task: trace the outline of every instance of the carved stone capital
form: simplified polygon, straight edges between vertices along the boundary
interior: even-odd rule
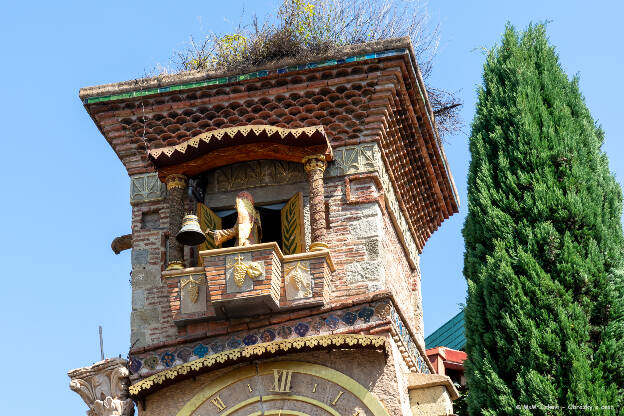
[[[187,177],[183,175],[177,174],[171,174],[173,175],[168,175],[165,179],[166,185],[168,190],[179,188],[182,189],[186,189],[187,185]]]
[[[104,360],[87,367],[77,369],[67,372],[70,379],[70,389],[79,394],[88,407],[87,416],[134,416],[134,404],[128,393],[129,383],[129,371],[126,366],[126,360],[118,358]]]
[[[305,156],[302,161],[305,171],[308,172],[312,170],[318,169],[324,172],[327,166],[327,163],[324,155],[319,154],[315,155]]]

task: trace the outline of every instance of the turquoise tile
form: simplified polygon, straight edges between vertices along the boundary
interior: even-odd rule
[[[406,48],[376,52],[363,55],[353,56],[342,59],[308,63],[299,65],[294,65],[274,70],[263,70],[235,76],[225,77],[196,82],[192,82],[168,87],[154,88],[146,90],[141,90],[128,93],[118,94],[99,97],[92,97],[84,100],[85,104],[109,101],[133,97],[137,97],[161,93],[171,91],[176,91],[207,86],[218,85],[265,77],[272,73],[277,74],[281,74],[294,71],[338,65],[344,63],[356,62],[379,57],[392,56],[408,53]]]

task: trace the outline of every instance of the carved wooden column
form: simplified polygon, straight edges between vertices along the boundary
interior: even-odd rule
[[[326,241],[326,225],[323,175],[327,164],[324,155],[312,155],[303,158],[304,168],[307,174],[309,184],[310,212],[311,242],[309,249],[315,251],[328,248]]]
[[[182,221],[184,213],[184,197],[187,186],[187,179],[185,175],[173,174],[166,177],[165,181],[167,188],[167,199],[169,210],[169,222],[168,255],[167,270],[178,269],[184,268],[184,256],[183,245],[179,243],[175,237],[182,225]]]

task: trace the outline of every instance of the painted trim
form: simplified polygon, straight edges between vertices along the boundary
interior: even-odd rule
[[[130,386],[129,391],[132,396],[137,396],[148,391],[161,388],[165,382],[175,380],[184,376],[208,371],[219,364],[232,364],[239,361],[245,361],[268,354],[273,354],[279,352],[283,353],[291,351],[324,349],[334,347],[340,347],[344,349],[369,348],[378,348],[384,345],[386,338],[382,336],[351,334],[332,335],[334,334],[288,339],[257,344],[234,349],[211,355],[206,357],[173,367],[150,376]]]
[[[91,97],[82,99],[84,104],[89,104],[119,100],[153,95],[162,93],[178,91],[209,86],[222,85],[237,82],[261,78],[276,74],[283,74],[291,72],[315,68],[334,66],[347,63],[391,56],[404,55],[408,53],[407,48],[400,48],[391,50],[376,52],[348,57],[343,59],[337,59],[290,66],[273,70],[262,70],[244,74],[226,77],[215,78],[197,82],[193,82],[143,90],[137,90],[124,93],[102,96]]]

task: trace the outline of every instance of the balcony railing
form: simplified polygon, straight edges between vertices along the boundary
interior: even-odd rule
[[[278,245],[273,242],[246,246],[215,249],[200,252],[204,266],[163,272],[163,277],[166,281],[169,295],[169,302],[177,325],[195,321],[259,315],[288,309],[323,305],[328,300],[329,276],[335,270],[329,250],[322,250],[290,255],[283,255]]]

